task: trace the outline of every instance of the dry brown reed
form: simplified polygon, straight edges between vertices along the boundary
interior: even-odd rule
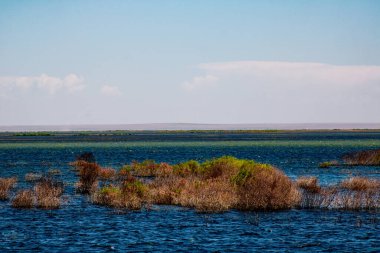
[[[102,180],[106,180],[111,181],[116,179],[116,177],[117,173],[115,169],[111,168],[99,168],[99,179]]]
[[[34,187],[34,192],[36,200],[36,205],[38,208],[45,209],[56,209],[60,207],[61,203],[60,196],[62,195],[63,191],[63,186],[49,178],[42,178]]]
[[[186,207],[190,207],[195,208],[196,211],[201,212],[223,212],[235,207],[238,200],[238,197],[234,188],[229,182],[222,179],[215,179],[201,180],[194,178],[186,180],[185,181],[181,190],[175,195],[173,200],[174,204]]]
[[[87,182],[87,189],[91,189],[93,203],[118,208],[139,209],[149,204],[168,205],[175,205],[193,208],[199,212],[221,212],[232,209],[245,210],[274,210],[289,209],[294,207],[301,208],[354,209],[376,209],[380,207],[379,181],[362,178],[351,178],[335,186],[321,187],[316,177],[300,177],[293,183],[283,172],[272,166],[232,157],[222,157],[207,161],[201,164],[195,161],[191,161],[174,165],[163,163],[157,164],[152,161],[146,161],[125,166],[114,175],[113,170],[104,174],[111,175],[117,179],[94,191],[97,184],[97,178],[101,173],[98,165],[81,161],[79,171],[80,183]],[[135,178],[132,174],[143,177],[154,177],[152,179],[141,181]]]
[[[290,208],[299,200],[299,194],[288,177],[278,170],[273,167],[246,160],[241,160],[231,157],[222,157],[220,158],[211,160],[199,165],[192,162],[175,165],[172,175],[168,177],[161,177],[157,178],[149,185],[150,193],[150,197],[153,204],[171,204],[194,208],[198,211],[203,212],[220,212],[235,208],[243,210],[281,209]]]
[[[137,210],[142,208],[147,199],[147,195],[146,186],[141,182],[134,178],[130,178],[121,182],[117,185],[112,185],[104,186],[92,194],[92,199],[93,203],[100,205],[108,206],[118,208],[125,208],[133,210]]]
[[[378,150],[368,150],[350,153],[343,156],[343,160],[349,165],[380,165],[380,149],[376,149]]]
[[[9,178],[0,178],[0,200],[7,200],[9,197],[9,192],[15,185],[17,181],[17,178],[13,177]]]
[[[380,181],[378,180],[358,177],[352,177],[336,185],[329,186],[320,188],[318,192],[304,190],[302,193],[301,200],[298,207],[301,208],[317,208],[354,210],[371,209],[380,209]]]
[[[24,179],[25,177],[25,181],[30,182],[35,182],[39,180],[43,177],[42,174],[38,173],[27,173],[26,175],[25,173]]]
[[[100,166],[98,164],[89,162],[82,161],[78,161],[76,165],[76,170],[78,170],[79,177],[79,181],[77,184],[77,190],[79,193],[86,194],[90,194],[96,190],[98,183],[98,178],[100,170]]]
[[[352,177],[348,179],[347,179],[342,182],[341,181],[340,187],[343,189],[354,191],[380,191],[380,180],[366,178],[364,177]]]
[[[239,198],[238,205],[238,209],[243,210],[272,210],[291,209],[299,200],[299,193],[290,180],[284,173],[279,170],[272,167],[273,168],[256,169],[251,176],[248,177],[243,183],[238,185],[238,192]]]
[[[34,204],[34,192],[31,190],[20,190],[13,199],[12,202],[12,207],[17,208],[33,208]]]
[[[321,188],[318,183],[318,178],[314,177],[301,177],[296,180],[296,186],[300,188],[309,193],[319,193],[321,189]]]

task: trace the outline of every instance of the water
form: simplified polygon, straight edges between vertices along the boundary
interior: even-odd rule
[[[8,202],[0,202],[0,251],[76,252],[82,250],[98,252],[153,251],[242,251],[323,252],[328,251],[351,252],[380,252],[380,212],[360,212],[325,210],[293,210],[278,212],[244,212],[232,211],[220,214],[200,214],[190,209],[166,206],[153,206],[150,210],[134,211],[122,211],[91,205],[86,198],[75,194],[73,184],[76,179],[68,164],[78,154],[85,151],[92,151],[101,165],[119,167],[134,160],[152,159],[161,162],[177,163],[191,159],[202,161],[214,157],[229,155],[273,164],[283,170],[293,179],[302,175],[317,175],[324,185],[332,184],[353,175],[367,176],[380,178],[380,167],[344,167],[324,169],[317,168],[320,162],[336,159],[348,152],[371,148],[380,148],[380,132],[361,133],[345,132],[321,133],[299,133],[215,134],[172,134],[160,135],[152,133],[115,136],[62,136],[28,137],[0,136],[0,176],[18,176],[20,180],[18,188],[29,186],[23,179],[25,174],[31,172],[45,172],[53,168],[61,169],[62,173],[61,179],[67,182],[65,202],[61,209],[49,211],[35,210],[19,210],[11,208]]]

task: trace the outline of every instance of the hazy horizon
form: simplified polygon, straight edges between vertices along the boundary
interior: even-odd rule
[[[265,122],[272,124],[312,122],[363,123],[380,121],[380,1],[365,0],[361,1],[340,0],[330,1],[213,1],[51,1],[5,1],[0,1],[0,125],[54,125],[131,124],[142,122],[194,122],[216,124],[230,123],[235,124],[250,122],[254,124]]]
[[[88,125],[84,124],[74,125],[0,125],[0,132],[11,132],[34,131],[85,131],[130,130],[329,130],[338,129],[342,130],[359,129],[380,129],[380,123],[300,123],[296,124],[292,123],[275,123],[233,124],[214,124],[192,123],[147,123],[143,124],[94,124]]]

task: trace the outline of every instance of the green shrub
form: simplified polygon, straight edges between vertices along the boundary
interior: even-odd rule
[[[197,161],[193,160],[190,160],[188,161],[174,165],[173,168],[174,173],[181,176],[188,176],[192,174],[197,174],[201,173],[201,166]]]

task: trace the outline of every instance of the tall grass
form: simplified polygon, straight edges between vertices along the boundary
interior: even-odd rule
[[[37,208],[48,209],[56,209],[60,207],[61,203],[60,196],[62,195],[63,191],[63,185],[55,181],[50,178],[42,178],[34,187],[34,192],[36,200],[36,204]]]
[[[13,199],[12,202],[12,207],[17,208],[33,208],[34,204],[34,192],[31,190],[20,190]]]
[[[84,161],[77,162],[76,166],[79,177],[78,188],[81,192],[91,194],[92,201],[96,204],[118,208],[139,209],[147,205],[175,205],[193,208],[200,212],[221,212],[233,209],[244,210],[278,210],[296,208],[360,209],[375,209],[380,208],[380,184],[378,180],[362,178],[350,178],[334,186],[320,187],[317,177],[300,177],[294,183],[280,170],[270,165],[248,160],[225,156],[200,163],[196,161],[189,161],[173,165],[165,163],[158,163],[148,160],[140,163],[136,162],[126,165],[117,172],[110,168],[102,168],[97,164]],[[100,189],[98,185],[98,179],[103,180]]]
[[[318,183],[318,178],[314,177],[301,177],[296,180],[296,185],[303,190],[308,193],[313,193],[311,194],[319,193],[321,190],[321,188]]]
[[[369,192],[376,191],[380,191],[380,181],[375,179],[371,179],[363,177],[353,177],[348,179],[341,182],[340,187],[343,189],[354,191],[365,191]]]
[[[98,183],[98,179],[100,171],[100,167],[98,164],[90,162],[82,161],[81,161],[76,164],[76,169],[78,170],[79,180],[79,181],[76,186],[78,192],[84,194],[90,194],[96,190]]]
[[[272,166],[258,163],[248,160],[242,160],[232,157],[221,157],[221,158],[209,160],[201,164],[193,161],[174,165],[172,174],[168,177],[158,177],[149,185],[151,201],[155,204],[172,204],[194,208],[198,211],[205,212],[219,212],[228,210],[233,208],[245,210],[282,209],[291,208],[298,199],[298,191],[292,184],[289,178],[280,171]]]
[[[116,177],[117,173],[115,169],[111,168],[99,168],[99,175],[98,175],[100,180],[107,181],[111,181],[116,179]]]
[[[13,177],[11,178],[0,178],[0,200],[8,200],[9,196],[9,192],[15,185],[17,181],[17,178]]]
[[[239,198],[238,205],[238,209],[245,210],[274,210],[289,209],[293,207],[299,199],[299,193],[290,180],[284,173],[277,169],[270,167],[259,165],[251,166],[250,170],[252,171],[242,182],[238,183],[238,192]]]
[[[376,149],[378,150],[368,150],[350,153],[343,156],[343,160],[349,165],[380,165],[380,149]]]
[[[141,209],[146,201],[146,186],[141,182],[136,179],[131,179],[123,181],[118,185],[112,185],[104,186],[96,191],[92,195],[92,200],[95,204],[113,207],[120,208],[126,208],[136,210]]]
[[[302,193],[298,208],[312,208],[343,209],[356,210],[367,209],[380,209],[380,180],[357,177],[351,177],[335,185],[324,187],[319,187],[314,184],[315,180],[309,180],[309,182],[313,181],[313,183],[309,184],[305,188],[305,184],[297,184],[300,188]]]

